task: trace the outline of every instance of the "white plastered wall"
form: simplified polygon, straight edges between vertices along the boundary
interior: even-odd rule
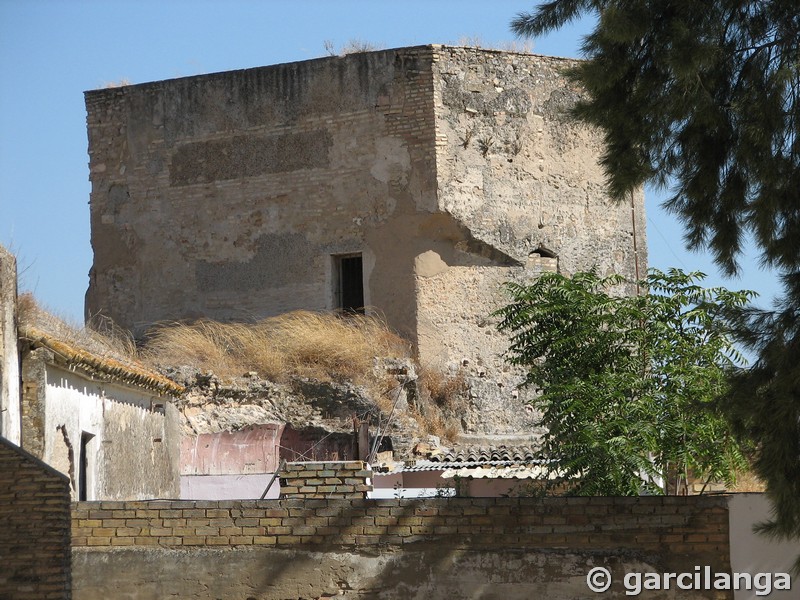
[[[759,573],[791,573],[792,564],[800,557],[800,540],[790,541],[777,541],[756,533],[752,530],[754,525],[769,518],[771,509],[769,501],[763,493],[743,493],[732,495],[729,505],[731,561],[731,569],[733,573],[749,573],[752,577]],[[800,595],[800,578],[794,576],[791,582],[791,590],[772,590],[768,596],[756,595],[756,588],[749,591],[741,589],[734,592],[734,600],[751,600],[767,597],[773,600],[796,600]]]
[[[163,497],[177,497],[179,486],[177,467],[177,452],[171,452],[169,445],[177,444],[167,422],[168,414],[175,409],[162,398],[144,389],[97,381],[55,365],[46,365],[46,379],[43,460],[70,477],[73,497],[77,499],[80,474],[80,447],[83,432],[95,436],[87,443],[87,500],[133,500]]]

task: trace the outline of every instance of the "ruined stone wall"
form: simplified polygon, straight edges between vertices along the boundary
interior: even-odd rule
[[[709,565],[715,573],[730,571],[727,497],[643,497],[637,498],[463,498],[412,500],[284,500],[276,501],[79,503],[73,506],[73,574],[75,599],[90,600],[124,596],[142,600],[168,597],[277,599],[341,596],[345,598],[548,598],[556,600],[590,597],[585,577],[593,566],[606,566],[613,575],[612,597],[625,597],[622,574],[634,571],[693,572],[696,565]],[[731,593],[715,591],[681,591],[679,598],[732,598]],[[642,595],[647,598],[679,597],[669,594]]]
[[[92,242],[95,257],[87,299],[87,314],[103,313],[137,332],[157,320],[205,316],[223,320],[270,316],[294,309],[334,309],[333,255],[363,252],[366,303],[378,306],[396,327],[412,336],[415,330],[413,263],[416,237],[429,235],[416,211],[435,210],[434,137],[430,48],[421,47],[337,57],[90,92],[86,94],[90,154]]]
[[[164,398],[142,389],[95,380],[77,370],[71,371],[54,364],[54,357],[48,349],[40,348],[23,356],[23,448],[70,478],[72,498],[78,498],[80,471],[83,467],[80,456],[83,434],[93,436],[86,443],[87,498],[116,500],[158,498],[178,498],[180,491],[179,458],[179,417],[174,406]]]
[[[17,341],[17,273],[15,257],[0,245],[0,435],[16,444],[20,444],[20,415],[19,364]]]
[[[567,275],[596,266],[602,275],[618,272],[632,281],[646,273],[647,265],[643,193],[635,193],[630,203],[614,204],[605,192],[605,178],[598,162],[603,149],[600,132],[572,119],[568,113],[580,96],[580,91],[564,77],[563,70],[575,64],[573,60],[470,48],[439,47],[434,54],[433,71],[436,116],[438,208],[454,216],[475,238],[470,245],[493,249],[494,256],[475,269],[458,251],[429,259],[437,268],[417,269],[419,340],[421,358],[452,368],[469,359],[471,375],[482,373],[504,386],[505,401],[516,402],[510,395],[519,379],[508,374],[502,355],[509,343],[496,331],[490,314],[508,301],[502,290],[503,281],[528,281],[551,267],[543,265],[537,251],[543,250],[557,257],[557,269]]]
[[[64,476],[0,436],[0,597],[4,600],[44,600],[55,599],[66,600],[70,599],[70,497],[68,481]]]

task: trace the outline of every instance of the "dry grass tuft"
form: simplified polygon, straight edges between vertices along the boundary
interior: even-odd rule
[[[737,473],[735,484],[727,491],[734,492],[763,492],[767,489],[765,483],[760,479],[751,471],[744,471],[746,472]]]
[[[327,55],[332,56],[344,56],[352,54],[371,52],[385,49],[384,45],[366,41],[356,38],[352,38],[337,48],[332,40],[324,40],[323,46]]]
[[[464,47],[471,47],[480,49],[495,50],[524,54],[531,54],[533,51],[533,43],[529,40],[513,40],[494,43],[483,40],[480,36],[462,36],[452,45]]]
[[[418,383],[423,401],[415,417],[423,428],[426,434],[436,435],[443,439],[454,442],[461,432],[460,418],[467,409],[466,402],[466,396],[468,389],[467,381],[463,371],[459,371],[455,374],[446,374],[437,369],[423,368],[419,372],[419,378]]]
[[[111,81],[103,83],[102,88],[104,89],[108,89],[129,86],[133,83],[127,78],[123,78],[118,81]]]
[[[223,378],[230,378],[253,372],[276,382],[285,382],[296,376],[332,381],[350,380],[356,383],[367,383],[372,376],[374,356],[409,356],[408,344],[388,329],[384,322],[375,317],[355,316],[342,317],[335,314],[297,311],[249,324],[216,322],[205,319],[192,324],[162,324],[151,330],[142,353],[147,361],[156,365],[189,365],[204,371],[211,371]]]
[[[102,358],[112,358],[126,364],[138,364],[136,346],[130,333],[114,325],[110,320],[98,321],[99,331],[71,323],[42,308],[30,292],[18,296],[17,306],[19,326],[24,335],[27,328],[34,328],[72,347],[81,349]]]
[[[428,369],[421,369],[419,377],[420,386],[427,391],[431,399],[435,405],[443,409],[451,411],[458,410],[463,403],[463,399],[464,395],[467,391],[467,382],[463,371],[459,371],[454,375],[447,375],[438,370]]]

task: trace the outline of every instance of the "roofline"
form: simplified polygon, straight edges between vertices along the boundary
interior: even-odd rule
[[[406,51],[419,51],[426,50],[432,52],[448,49],[458,49],[497,54],[514,55],[575,62],[581,59],[509,50],[471,46],[431,43],[412,46],[406,46],[340,55],[322,56],[306,59],[244,68],[210,72],[125,85],[96,88],[84,91],[84,96],[100,95],[117,92],[128,89],[186,80],[236,73],[288,66],[288,65],[305,64],[322,61],[343,60],[353,56],[362,55],[373,55],[383,53]]]
[[[133,385],[163,394],[180,395],[185,391],[184,387],[157,373],[147,369],[125,364],[113,358],[101,357],[63,342],[34,327],[26,326],[20,330],[20,338],[28,342],[34,347],[44,347],[52,351],[59,361],[73,368],[79,368],[92,376],[96,376],[104,380],[115,381]]]

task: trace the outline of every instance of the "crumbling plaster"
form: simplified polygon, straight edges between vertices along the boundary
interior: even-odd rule
[[[93,436],[87,445],[87,499],[117,500],[179,497],[179,417],[176,408],[164,398],[145,390],[95,380],[76,371],[67,370],[55,364],[52,352],[43,347],[29,352],[23,356],[23,386],[25,390],[22,441],[25,449],[69,477],[73,498],[78,499],[78,480],[80,469],[80,446],[83,432]]]

